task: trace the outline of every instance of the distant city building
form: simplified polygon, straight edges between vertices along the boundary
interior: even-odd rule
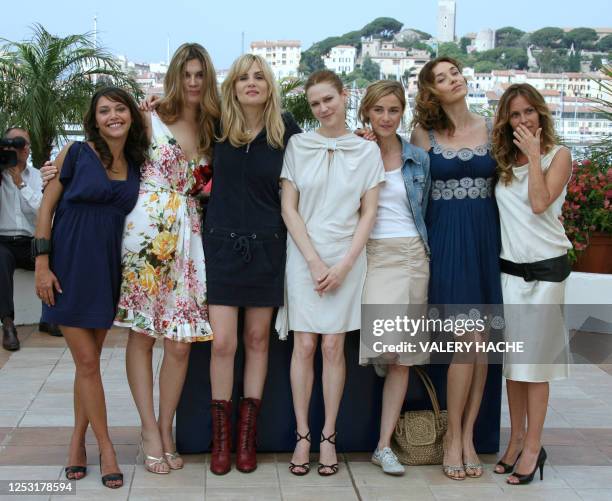
[[[250,46],[251,48],[251,53],[263,57],[268,63],[272,69],[277,79],[292,76],[297,76],[298,68],[301,56],[301,42],[297,40],[279,40],[267,41],[253,41]]]
[[[455,0],[438,0],[437,34],[438,42],[453,42],[455,39],[456,15],[456,4]]]
[[[430,52],[416,49],[408,49],[397,46],[394,41],[388,41],[370,37],[362,39],[362,50],[360,58],[358,62],[363,65],[363,59],[367,56],[375,63],[380,66],[381,74],[383,78],[389,77],[399,79],[404,76],[407,71],[410,76],[409,80],[415,79],[421,69],[430,59]]]
[[[325,67],[339,74],[348,74],[354,71],[356,59],[357,51],[355,47],[348,45],[337,45],[339,46],[332,47],[329,53],[322,58],[324,63]]]
[[[474,41],[475,49],[476,51],[481,52],[487,51],[495,48],[495,30],[489,29],[486,29],[479,31]]]

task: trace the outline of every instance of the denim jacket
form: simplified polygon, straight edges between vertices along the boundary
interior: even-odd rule
[[[426,226],[424,221],[427,208],[431,185],[430,162],[429,155],[422,149],[412,144],[400,136],[398,136],[402,144],[402,155],[403,165],[401,169],[409,204],[416,228],[424,244],[428,257],[430,253],[428,242]]]

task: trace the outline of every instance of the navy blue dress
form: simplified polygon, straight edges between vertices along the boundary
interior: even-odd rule
[[[494,184],[496,164],[490,153],[490,143],[471,150],[466,148],[457,151],[441,147],[430,130],[429,136],[432,147],[429,151],[432,187],[426,221],[431,253],[429,291],[429,304],[493,305],[502,303],[499,258],[501,241],[498,214],[494,196]],[[490,131],[490,121],[486,124]]]
[[[57,277],[64,293],[55,293],[55,306],[43,306],[43,321],[73,327],[107,329],[112,326],[119,297],[121,274],[121,246],[125,217],[133,208],[137,200],[139,188],[139,166],[129,165],[127,181],[109,179],[105,168],[92,148],[86,143],[75,143],[69,150],[64,161],[59,179],[65,188],[55,213],[52,231],[52,253],[50,257],[50,268]]]

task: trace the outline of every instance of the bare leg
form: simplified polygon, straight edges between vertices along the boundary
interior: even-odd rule
[[[522,450],[526,432],[527,402],[527,383],[507,379],[506,384],[511,427],[509,443],[507,448],[500,460],[505,463],[510,465],[514,464],[519,454]],[[499,473],[504,473],[504,469],[501,465],[497,465],[494,470]]]
[[[86,447],[86,434],[89,423],[84,409],[78,394],[78,388],[76,382],[76,369],[75,372],[74,395],[74,406],[75,424],[69,448],[68,466],[87,466]],[[99,356],[100,356],[106,333],[98,334],[99,331],[94,331]],[[85,473],[70,473],[69,479],[79,480],[85,476]]]
[[[73,357],[76,367],[76,385],[83,408],[95,434],[101,456],[101,465],[102,475],[119,472],[114,448],[109,436],[104,393],[100,371],[100,357],[98,349],[97,336],[93,330],[65,326],[61,326],[62,332]],[[108,482],[108,487],[118,487],[122,485],[122,480]]]
[[[237,344],[238,307],[234,307],[218,305],[209,305],[209,318],[214,334],[212,345],[210,367],[210,375],[213,400],[230,400],[232,395],[234,366],[234,360]]]
[[[271,321],[273,313],[273,308],[261,308],[251,307],[246,309],[245,318],[244,335],[245,357],[244,382],[244,396],[250,398],[261,399],[266,378],[268,365],[268,359],[270,328]]]
[[[408,386],[409,378],[409,367],[395,364],[388,366],[388,370],[383,389],[381,423],[380,436],[377,448],[381,450],[385,447],[390,447],[390,441],[402,408]]]
[[[459,362],[453,361],[449,367],[447,374],[447,396],[448,426],[446,434],[444,438],[444,455],[443,464],[455,467],[462,467],[463,463],[462,452],[462,425],[463,415],[468,398],[473,375],[474,365],[464,360]],[[451,471],[449,475],[458,478],[465,478],[465,471]]]
[[[474,425],[479,413],[488,369],[488,365],[481,363],[475,363],[474,368],[473,375],[467,402],[464,413],[462,425],[462,451],[464,463],[474,465],[481,464],[475,449],[473,441],[473,435]],[[478,467],[466,468],[466,474],[477,477],[481,476],[483,472],[482,466]]]
[[[160,392],[159,409],[159,428],[164,452],[172,454],[176,452],[173,437],[173,421],[183,387],[188,365],[191,344],[164,339],[164,354],[159,379]],[[165,456],[171,467],[177,469],[183,466],[183,458]]]
[[[294,332],[294,344],[291,361],[290,376],[294,410],[296,418],[296,430],[301,435],[306,435],[309,431],[308,417],[314,376],[314,357],[318,341],[318,335],[312,333]],[[309,462],[310,443],[305,440],[300,440],[296,445],[291,461],[295,464],[303,464]],[[298,468],[297,473],[304,471]]]
[[[539,383],[524,383],[527,387],[527,419],[528,425],[522,454],[515,470],[517,474],[529,474],[535,467],[541,446],[541,437],[546,415],[549,396],[549,382],[541,382]],[[512,474],[508,480],[513,483],[519,482]]]
[[[153,390],[153,378],[152,357],[153,347],[156,340],[146,334],[130,331],[126,351],[126,368],[128,380],[133,398],[139,413],[141,424],[141,431],[144,453],[149,456],[159,458],[163,456],[162,442],[154,409]],[[156,472],[165,472],[169,471],[168,465],[162,462],[145,461],[147,468]]]
[[[325,420],[322,434],[327,437],[335,433],[336,424],[336,420],[344,388],[346,372],[344,349],[345,332],[341,334],[334,334],[322,335],[321,344],[323,363],[323,371],[322,378],[325,409]],[[328,465],[337,463],[337,458],[335,446],[328,441],[323,441],[320,446],[320,463]],[[332,473],[331,468],[324,468],[324,473]]]

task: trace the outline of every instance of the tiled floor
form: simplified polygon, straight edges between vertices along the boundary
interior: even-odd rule
[[[490,473],[496,458],[492,455],[482,456],[487,465],[483,478],[456,482],[445,479],[438,466],[410,467],[404,477],[394,478],[383,475],[379,469],[368,462],[369,454],[348,454],[343,456],[339,474],[328,478],[319,477],[314,471],[304,477],[291,476],[287,469],[288,454],[261,454],[258,470],[247,475],[234,471],[223,477],[214,476],[207,470],[207,455],[186,456],[186,467],[167,476],[151,475],[135,464],[138,436],[138,418],[126,381],[124,364],[125,332],[115,329],[108,337],[102,355],[103,376],[108,404],[111,433],[125,479],[125,486],[115,492],[102,487],[97,466],[97,447],[92,435],[88,436],[87,453],[91,463],[87,477],[77,483],[77,495],[62,499],[122,499],[163,500],[175,498],[201,500],[306,500],[322,498],[336,500],[371,500],[522,499],[563,501],[568,500],[612,500],[612,378],[609,365],[574,365],[570,379],[552,384],[550,403],[544,437],[549,459],[543,482],[535,481],[529,486],[510,487],[505,484],[503,476]],[[20,327],[19,331],[23,349],[15,353],[0,351],[0,479],[61,479],[72,423],[72,398],[73,364],[63,340],[35,332],[35,327]],[[508,440],[508,418],[504,398],[502,420],[502,445]],[[154,362],[157,369],[161,358],[161,349],[155,349]],[[48,499],[39,495],[31,499]]]

